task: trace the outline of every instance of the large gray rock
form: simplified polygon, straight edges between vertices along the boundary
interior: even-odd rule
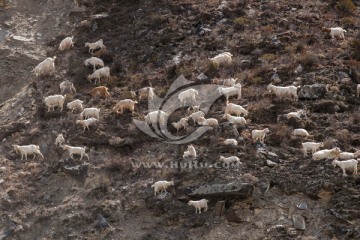
[[[194,190],[189,194],[187,195],[194,197],[220,197],[231,196],[248,197],[252,195],[254,190],[254,186],[252,184],[235,181],[227,184],[219,184],[207,185],[201,186]]]
[[[326,85],[324,84],[314,84],[312,85],[304,85],[301,89],[298,94],[298,98],[301,99],[305,99],[312,100],[322,98],[325,96],[326,92]]]

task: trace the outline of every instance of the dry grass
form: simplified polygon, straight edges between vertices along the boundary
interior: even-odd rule
[[[319,63],[319,59],[318,58],[315,54],[311,53],[304,53],[299,57],[298,62],[299,63],[303,66],[304,70],[311,70],[315,68]]]
[[[352,14],[356,10],[356,6],[355,5],[352,1],[353,0],[340,0],[336,5],[336,9],[338,10],[339,14],[343,15]]]

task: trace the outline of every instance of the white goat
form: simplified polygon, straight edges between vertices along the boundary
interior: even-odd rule
[[[244,117],[238,117],[232,116],[229,114],[224,114],[223,119],[227,119],[229,123],[233,124],[234,125],[245,125],[246,123],[246,121]]]
[[[205,113],[202,111],[199,111],[195,112],[188,116],[188,118],[191,118],[194,122],[199,123],[199,120],[200,118],[205,116]]]
[[[334,167],[338,166],[342,169],[343,173],[343,176],[347,176],[346,171],[346,169],[352,169],[354,175],[357,175],[357,169],[358,163],[360,160],[360,159],[351,159],[343,161],[333,160],[332,164]]]
[[[61,111],[63,110],[63,106],[65,101],[66,95],[50,95],[52,96],[44,97],[44,101],[47,107],[48,107],[48,111],[51,111],[51,107],[54,112],[54,107],[57,106],[59,107]]]
[[[89,53],[93,53],[94,51],[95,50],[106,46],[103,44],[103,40],[101,39],[93,43],[85,43],[85,47],[89,47]]]
[[[339,159],[344,160],[354,159],[359,157],[360,155],[360,150],[356,151],[355,153],[347,152],[341,152],[339,156]]]
[[[86,119],[92,117],[97,118],[95,119],[99,119],[100,111],[100,109],[98,108],[85,108],[80,114],[81,119]]]
[[[209,60],[213,63],[215,63],[218,67],[221,64],[225,63],[229,63],[228,64],[232,62],[232,58],[233,56],[232,54],[228,52],[224,52],[224,53],[219,54],[212,58],[209,58]]]
[[[130,99],[125,99],[120,101],[119,101],[112,110],[116,113],[118,113],[122,114],[124,110],[125,109],[126,109],[130,110],[133,115],[134,112],[135,104],[139,103]]]
[[[194,89],[190,88],[190,89],[183,91],[180,93],[179,92],[178,98],[184,107],[186,104],[186,100],[189,99],[194,103],[196,102],[196,97],[198,97],[198,91]]]
[[[66,80],[62,82],[61,82],[59,86],[61,91],[61,95],[62,94],[66,91],[64,90],[69,90],[71,94],[76,93],[76,90],[73,83],[67,80]]]
[[[294,129],[292,134],[294,135],[292,136],[306,137],[304,138],[313,137],[313,135],[310,135],[307,131],[307,130],[300,128],[296,129]]]
[[[34,154],[33,159],[35,158],[36,154],[40,155],[43,159],[44,158],[43,154],[40,152],[39,147],[38,145],[22,145],[24,146],[16,145],[12,145],[16,153],[20,153],[21,155],[21,160],[23,160],[23,156],[25,156],[25,160],[27,160],[27,155],[30,154]]]
[[[65,138],[64,140],[63,134],[58,134],[58,135],[55,141],[55,146],[59,147],[63,145],[64,142],[65,144]]]
[[[89,161],[89,157],[87,153],[86,155],[86,147],[75,147],[67,145],[63,145],[62,147],[63,149],[68,151],[71,158],[74,159],[73,155],[75,154],[77,155],[81,155],[80,160],[82,160],[83,156],[86,156]]]
[[[230,96],[238,95],[237,99],[240,99],[241,97],[241,92],[242,88],[240,83],[236,83],[233,87],[218,87],[218,90],[220,94],[225,95],[227,102]]]
[[[158,181],[156,182],[150,187],[154,188],[154,195],[155,197],[157,193],[161,190],[161,193],[166,192],[167,192],[166,189],[171,186],[174,186],[174,181]]]
[[[96,71],[96,67],[100,67],[100,68],[104,67],[104,62],[100,58],[94,57],[90,57],[92,58],[89,58],[84,61],[84,65],[87,66],[93,66],[93,71]]]
[[[99,85],[101,81],[101,78],[105,78],[107,82],[108,81],[110,77],[110,68],[108,67],[103,67],[101,68],[96,70],[90,75],[88,75],[88,80],[89,80],[91,84],[91,80],[94,79],[95,79],[95,85],[97,81],[98,79],[99,81]]]
[[[248,111],[241,106],[236,104],[230,103],[228,103],[228,100],[226,103],[225,114],[234,114],[239,117],[242,113],[245,117],[246,116],[248,115]]]
[[[204,208],[204,212],[206,212],[208,209],[208,204],[207,206],[208,200],[206,199],[202,199],[198,201],[193,201],[191,199],[188,203],[189,206],[194,206],[195,208],[195,213],[199,212],[199,214],[201,213],[201,209]]]
[[[235,162],[239,163],[240,165],[241,163],[239,158],[235,156],[227,157],[227,158],[222,156],[221,155],[219,160],[225,163],[229,164]]]
[[[313,160],[320,160],[330,158],[338,158],[341,152],[341,150],[337,147],[336,147],[332,149],[327,149],[318,151],[313,154]]]
[[[161,110],[149,112],[144,118],[146,122],[150,125],[159,123],[160,125],[164,125],[166,122],[168,115],[167,113]]]
[[[218,125],[218,120],[214,118],[210,118],[206,119],[203,117],[199,117],[197,123],[198,121],[198,124],[205,126],[218,126],[219,124]]]
[[[295,112],[291,112],[286,115],[287,117],[287,119],[293,118],[297,118],[300,119],[302,115],[303,116],[306,116],[306,111],[304,110],[299,110]]]
[[[73,38],[75,37],[71,36],[73,37],[67,37],[61,41],[60,45],[59,46],[59,50],[62,51],[72,48],[74,45]]]
[[[153,99],[155,95],[154,90],[154,88],[150,87],[146,87],[142,88],[136,91],[130,91],[131,93],[131,95],[134,99],[136,96],[138,92],[139,101],[141,101],[143,97],[144,98],[150,100],[152,100]]]
[[[177,131],[177,134],[179,130],[183,128],[184,128],[185,130],[188,125],[188,118],[186,117],[187,118],[182,118],[177,122],[173,122],[172,124]]]
[[[86,129],[86,127],[89,131],[90,130],[89,127],[90,125],[94,125],[97,121],[98,123],[98,119],[91,117],[91,118],[84,120],[76,120],[76,124],[79,124],[83,126],[83,131],[87,130]]]
[[[272,92],[280,99],[291,97],[289,98],[293,99],[291,100],[298,101],[298,97],[297,92],[298,87],[294,86],[280,87],[282,86],[276,86],[270,83],[267,87],[268,92]]]
[[[347,31],[340,27],[330,28],[325,28],[325,26],[322,30],[330,33],[330,34],[333,40],[336,37],[338,37],[344,40],[345,39],[344,35],[345,31],[346,33]]]
[[[238,142],[234,139],[227,139],[222,143],[225,145],[230,145],[237,146],[238,144]]]
[[[32,71],[33,72],[34,72],[36,77],[43,75],[49,74],[54,72],[55,70],[55,66],[54,61],[55,63],[56,56],[55,56],[52,58],[49,57],[47,58],[36,66]]]
[[[183,159],[192,158],[196,158],[197,156],[195,148],[194,149],[193,145],[188,145],[187,151],[185,151],[183,155]]]
[[[72,113],[74,110],[75,109],[80,109],[82,112],[83,108],[83,107],[82,103],[84,102],[78,99],[76,99],[69,103],[67,103],[67,108],[71,110]]]
[[[270,132],[271,131],[267,128],[260,130],[253,130],[251,133],[253,142],[256,142],[258,140],[263,144],[264,144],[264,140],[266,136],[266,134],[269,134]]]
[[[324,146],[323,142],[318,143],[314,142],[305,142],[303,143],[302,144],[302,148],[304,156],[307,156],[307,151],[310,150],[312,151],[312,155],[313,154],[321,148],[319,147],[324,147]]]

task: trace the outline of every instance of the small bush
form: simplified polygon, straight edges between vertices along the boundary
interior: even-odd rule
[[[355,19],[352,17],[345,17],[341,19],[341,21],[342,25],[346,28],[355,26],[357,22],[356,19]]]
[[[262,80],[262,77],[255,77],[253,78],[252,79],[252,83],[256,85],[260,84]]]
[[[352,40],[350,44],[352,55],[353,58],[357,60],[360,60],[360,39],[356,38],[357,39]]]
[[[303,67],[306,70],[310,70],[317,66],[319,64],[319,60],[317,56],[315,54],[307,53],[306,53],[301,55],[298,61]]]
[[[270,63],[272,61],[276,59],[276,55],[275,54],[265,53],[267,54],[263,54],[261,57],[262,59]]]
[[[353,13],[356,9],[356,7],[352,0],[340,0],[336,5],[336,7],[340,14],[349,14]]]
[[[251,20],[247,18],[243,17],[239,17],[233,20],[233,21],[238,28],[243,29],[245,28],[245,26],[251,23]]]

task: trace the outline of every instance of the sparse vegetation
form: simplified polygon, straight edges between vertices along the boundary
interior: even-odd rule
[[[360,61],[360,39],[356,38],[357,39],[353,39],[350,44],[352,57],[357,60]]]
[[[347,28],[355,26],[357,22],[355,18],[351,17],[345,17],[341,19],[341,22],[344,27]]]
[[[304,53],[299,57],[298,62],[299,63],[303,66],[304,69],[308,71],[313,69],[319,64],[319,60],[317,56],[315,54],[311,53]]]
[[[261,57],[261,58],[270,63],[271,62],[276,59],[276,55],[275,54],[267,53],[265,55],[264,53]]]
[[[237,17],[239,18],[235,18],[233,21],[236,27],[240,29],[244,29],[245,27],[246,26],[250,24],[251,24],[252,21],[249,19],[245,17]]]
[[[339,0],[336,5],[336,7],[340,14],[346,15],[347,14],[351,14],[356,10],[356,6],[355,5],[352,1],[353,0]]]

